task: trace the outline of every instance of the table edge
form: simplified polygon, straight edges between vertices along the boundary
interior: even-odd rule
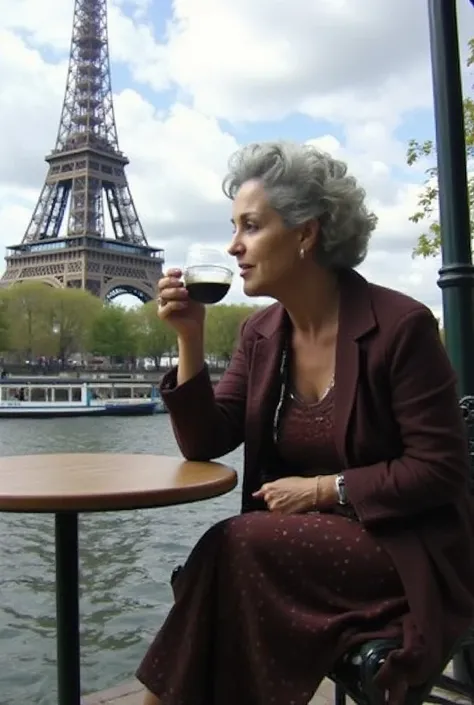
[[[43,498],[24,496],[17,496],[10,498],[0,496],[0,513],[56,513],[71,512],[75,513],[90,512],[128,511],[139,509],[150,509],[189,503],[211,499],[221,496],[233,490],[238,482],[237,471],[227,466],[222,466],[228,471],[228,476],[202,485],[178,488],[162,489],[156,491],[155,495],[159,494],[159,501],[153,500],[153,493],[148,490],[139,491],[128,496],[122,493],[108,494],[105,500],[103,496],[97,495],[88,496],[72,495],[48,495]]]

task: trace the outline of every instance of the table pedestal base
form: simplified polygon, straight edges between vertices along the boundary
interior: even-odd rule
[[[143,508],[178,505],[219,496],[234,488],[237,481],[236,473],[223,465],[216,463],[189,462],[182,459],[149,454],[74,453],[0,457],[0,511],[38,513],[51,513],[55,515],[56,599],[58,705],[81,705],[78,537],[78,516],[80,512],[132,510]]]
[[[58,700],[59,705],[80,705],[80,639],[79,616],[79,578],[78,555],[78,515],[75,511],[55,514],[56,593],[57,639]]]

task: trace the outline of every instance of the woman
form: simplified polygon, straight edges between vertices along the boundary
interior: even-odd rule
[[[162,390],[182,453],[191,460],[207,460],[228,453],[244,442],[243,514],[217,524],[200,539],[175,584],[175,604],[137,672],[146,689],[145,705],[305,705],[339,657],[353,647],[375,637],[402,637],[403,647],[393,652],[379,673],[378,684],[390,693],[391,703],[401,703],[407,686],[421,684],[441,667],[456,639],[467,629],[473,619],[474,563],[465,430],[458,406],[454,375],[440,340],[436,320],[424,305],[398,292],[372,285],[353,271],[363,260],[376,220],[364,204],[365,194],[343,164],[312,147],[283,142],[255,144],[242,149],[231,159],[223,190],[233,202],[233,238],[228,251],[236,258],[247,296],[271,296],[277,303],[252,315],[242,327],[239,344],[226,373],[214,393],[204,361],[203,339],[204,307],[191,301],[176,269],[159,282],[159,316],[177,330],[179,366],[164,377]]]

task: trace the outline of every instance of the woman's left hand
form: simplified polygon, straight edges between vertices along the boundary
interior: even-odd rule
[[[286,477],[264,484],[258,491],[253,493],[254,498],[264,500],[269,510],[288,514],[305,512],[314,509],[324,509],[333,504],[335,499],[335,483],[334,476],[305,477]]]

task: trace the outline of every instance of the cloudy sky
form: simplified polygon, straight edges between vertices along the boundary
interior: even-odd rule
[[[230,238],[229,205],[221,195],[220,182],[229,156],[240,144],[250,141],[278,138],[310,140],[346,161],[366,188],[370,204],[379,216],[379,227],[373,237],[370,253],[360,272],[376,281],[412,294],[439,312],[440,296],[436,283],[439,261],[412,259],[411,252],[420,229],[407,219],[414,211],[425,165],[416,170],[405,165],[406,145],[411,136],[422,140],[433,135],[433,124],[426,1],[422,0],[317,0],[173,0],[109,0],[109,25],[112,77],[120,145],[131,161],[126,174],[150,244],[164,248],[168,265],[182,264],[189,244],[194,241],[226,242]],[[0,245],[20,243],[47,171],[43,158],[54,146],[65,84],[74,0],[0,0]],[[461,43],[464,52],[468,38],[474,34],[474,12],[468,0],[458,0]],[[242,298],[238,277],[231,294],[234,301]]]

